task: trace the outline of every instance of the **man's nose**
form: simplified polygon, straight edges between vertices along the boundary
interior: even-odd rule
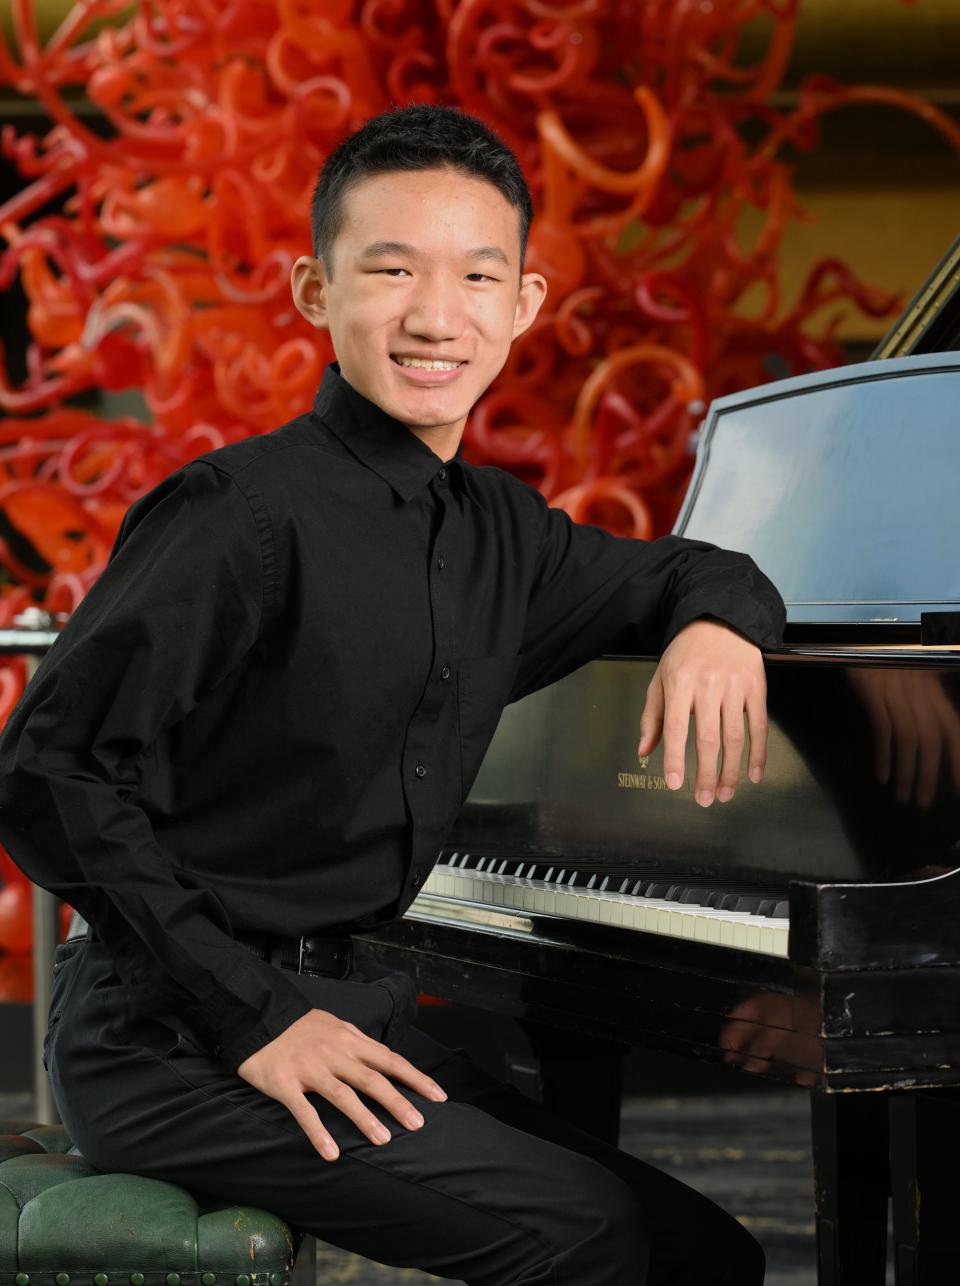
[[[463,321],[463,301],[456,282],[446,278],[433,278],[423,283],[410,300],[405,319],[405,327],[408,332],[438,342],[457,338],[462,333]]]

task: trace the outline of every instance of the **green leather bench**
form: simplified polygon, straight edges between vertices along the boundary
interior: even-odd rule
[[[292,1286],[297,1286],[313,1256],[297,1258],[304,1236],[277,1216],[259,1208],[202,1199],[176,1184],[128,1173],[107,1173],[94,1168],[79,1152],[63,1126],[0,1118],[0,1286]]]

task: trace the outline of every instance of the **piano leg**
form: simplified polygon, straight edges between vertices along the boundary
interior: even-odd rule
[[[539,1067],[540,1099],[544,1106],[571,1123],[614,1145],[619,1143],[620,1113],[623,1079],[623,1063],[630,1046],[593,1037],[586,1039],[576,1033],[542,1025],[526,1019],[517,1019],[526,1034]]]
[[[884,1286],[886,1271],[886,1239],[889,1184],[888,1149],[888,1096],[883,1093],[830,1093],[813,1090],[811,1100],[818,1268],[818,1286]]]
[[[890,1113],[894,1243],[897,1286],[937,1286],[960,1281],[960,1233],[956,1196],[957,1157],[960,1140],[960,1098],[954,1093],[933,1090],[891,1095]]]

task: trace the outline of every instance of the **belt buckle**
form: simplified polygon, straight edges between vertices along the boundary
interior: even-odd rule
[[[299,940],[298,966],[297,969],[298,974],[302,974],[302,968],[304,952],[304,939],[305,935],[301,934]]]

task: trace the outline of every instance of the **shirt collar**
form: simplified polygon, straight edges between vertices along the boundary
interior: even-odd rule
[[[407,502],[436,475],[441,467],[457,464],[471,497],[486,508],[471,481],[467,482],[461,442],[450,461],[445,462],[405,425],[358,391],[342,375],[338,361],[334,360],[326,366],[314,400],[314,411],[323,422],[356,457],[382,478]]]

